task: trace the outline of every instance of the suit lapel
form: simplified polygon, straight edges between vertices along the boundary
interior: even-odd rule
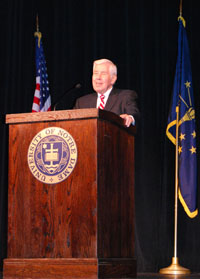
[[[115,103],[117,99],[117,90],[113,88],[106,103],[105,110],[106,110],[110,111],[115,104]]]

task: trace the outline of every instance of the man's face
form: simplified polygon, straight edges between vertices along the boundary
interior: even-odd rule
[[[117,78],[115,75],[113,75],[111,76],[109,69],[110,64],[108,63],[105,63],[101,64],[97,64],[94,66],[92,80],[93,89],[97,92],[101,94],[103,94],[109,89],[110,89],[115,82]]]

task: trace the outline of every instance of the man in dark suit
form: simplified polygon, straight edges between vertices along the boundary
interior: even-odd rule
[[[97,108],[104,109],[108,111],[114,112],[125,120],[125,124],[128,128],[131,124],[135,125],[138,121],[139,113],[136,100],[137,100],[137,96],[136,92],[131,90],[117,89],[113,87],[117,79],[117,68],[115,64],[111,61],[107,59],[103,59],[94,61],[93,68],[92,82],[93,88],[96,93],[86,95],[76,100],[75,109],[88,108]]]

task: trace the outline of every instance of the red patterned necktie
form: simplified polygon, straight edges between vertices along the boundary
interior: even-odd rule
[[[105,106],[104,100],[105,96],[102,94],[100,97],[101,103],[100,101],[99,109],[102,109],[103,110]]]

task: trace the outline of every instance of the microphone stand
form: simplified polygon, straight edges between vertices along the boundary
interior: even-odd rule
[[[73,90],[78,89],[80,89],[82,85],[79,83],[75,85],[63,93],[59,99],[53,104],[53,107],[52,105],[54,112],[56,109],[56,107],[62,98],[67,94]]]

